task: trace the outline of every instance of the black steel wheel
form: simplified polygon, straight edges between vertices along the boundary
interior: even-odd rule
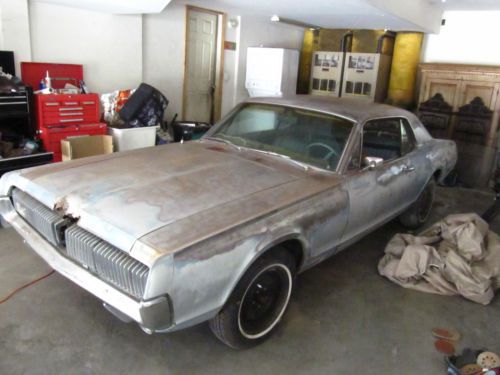
[[[295,272],[295,259],[285,251],[279,250],[270,253],[258,259],[248,270],[237,285],[223,309],[209,323],[211,329],[217,338],[230,347],[237,349],[249,348],[258,344],[267,339],[280,321],[288,306],[293,287]]]

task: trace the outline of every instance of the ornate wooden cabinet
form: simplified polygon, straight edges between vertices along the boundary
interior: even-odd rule
[[[442,64],[426,63],[419,66],[420,91],[419,96],[419,113],[425,126],[426,121],[422,114],[428,111],[429,104],[435,104],[436,98],[442,99],[441,108],[449,106],[451,110],[450,119],[447,123],[447,129],[441,129],[441,137],[454,139],[457,143],[459,157],[457,165],[460,180],[466,185],[474,187],[486,187],[493,171],[497,148],[500,113],[500,67],[452,64]],[[431,122],[429,131],[433,132]],[[431,114],[429,118],[436,119]]]
[[[437,93],[426,101],[420,103],[417,114],[420,119],[434,138],[449,138],[449,130],[453,113],[452,107],[444,99],[440,93]]]
[[[419,104],[431,99],[436,94],[441,94],[445,102],[452,106],[452,112],[459,112],[461,107],[470,103],[478,96],[487,108],[492,111],[491,124],[485,139],[486,145],[491,146],[496,144],[499,119],[500,117],[500,99],[499,95],[500,87],[500,67],[488,66],[462,65],[450,64],[420,64],[420,83]],[[451,129],[450,136],[452,137],[453,129]]]

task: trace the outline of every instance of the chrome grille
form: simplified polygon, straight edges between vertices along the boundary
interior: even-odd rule
[[[17,212],[36,230],[62,252],[66,248],[66,255],[81,264],[91,272],[129,294],[139,298],[144,294],[145,287],[149,272],[149,268],[122,251],[81,228],[68,219],[62,217],[19,189],[14,189],[12,195],[12,201]]]
[[[74,224],[66,230],[65,235],[67,252],[69,256],[77,261],[101,278],[107,281],[128,293],[139,298],[144,294],[145,287],[149,272],[149,268],[122,251]]]
[[[63,234],[64,228],[68,225],[68,221],[51,210],[27,194],[18,189],[14,189],[12,195],[14,207],[19,214],[33,227],[49,241],[54,245],[59,246],[63,244]]]

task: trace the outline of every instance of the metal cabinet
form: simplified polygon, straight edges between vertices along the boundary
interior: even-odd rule
[[[342,67],[344,54],[343,52],[322,51],[313,52],[311,72],[310,94],[322,95],[339,97],[342,77]]]
[[[31,87],[27,87],[23,90],[18,92],[0,94],[0,133],[3,133],[2,138],[7,139],[17,145],[25,138],[33,139],[35,135],[35,131],[33,111],[33,92]],[[52,161],[53,157],[53,153],[38,153],[30,155],[22,155],[14,157],[0,158],[0,178],[4,173],[19,169],[32,167],[48,163]]]
[[[386,99],[392,58],[391,56],[378,53],[347,53],[346,56],[343,81],[342,97],[351,97],[365,99],[371,101],[382,102]]]
[[[51,94],[47,95],[36,95],[36,110],[39,136],[43,143],[46,150],[54,153],[54,161],[62,161],[61,148],[61,140],[71,136],[94,135],[103,135],[107,133],[107,127],[105,123],[99,123],[99,99],[97,94]]]

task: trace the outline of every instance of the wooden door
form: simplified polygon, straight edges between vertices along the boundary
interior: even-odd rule
[[[184,119],[190,121],[213,122],[214,114],[214,97],[216,86],[216,60],[217,38],[217,22],[218,18],[217,14],[206,12],[199,10],[188,9],[188,15],[186,55],[185,97],[184,100]]]

